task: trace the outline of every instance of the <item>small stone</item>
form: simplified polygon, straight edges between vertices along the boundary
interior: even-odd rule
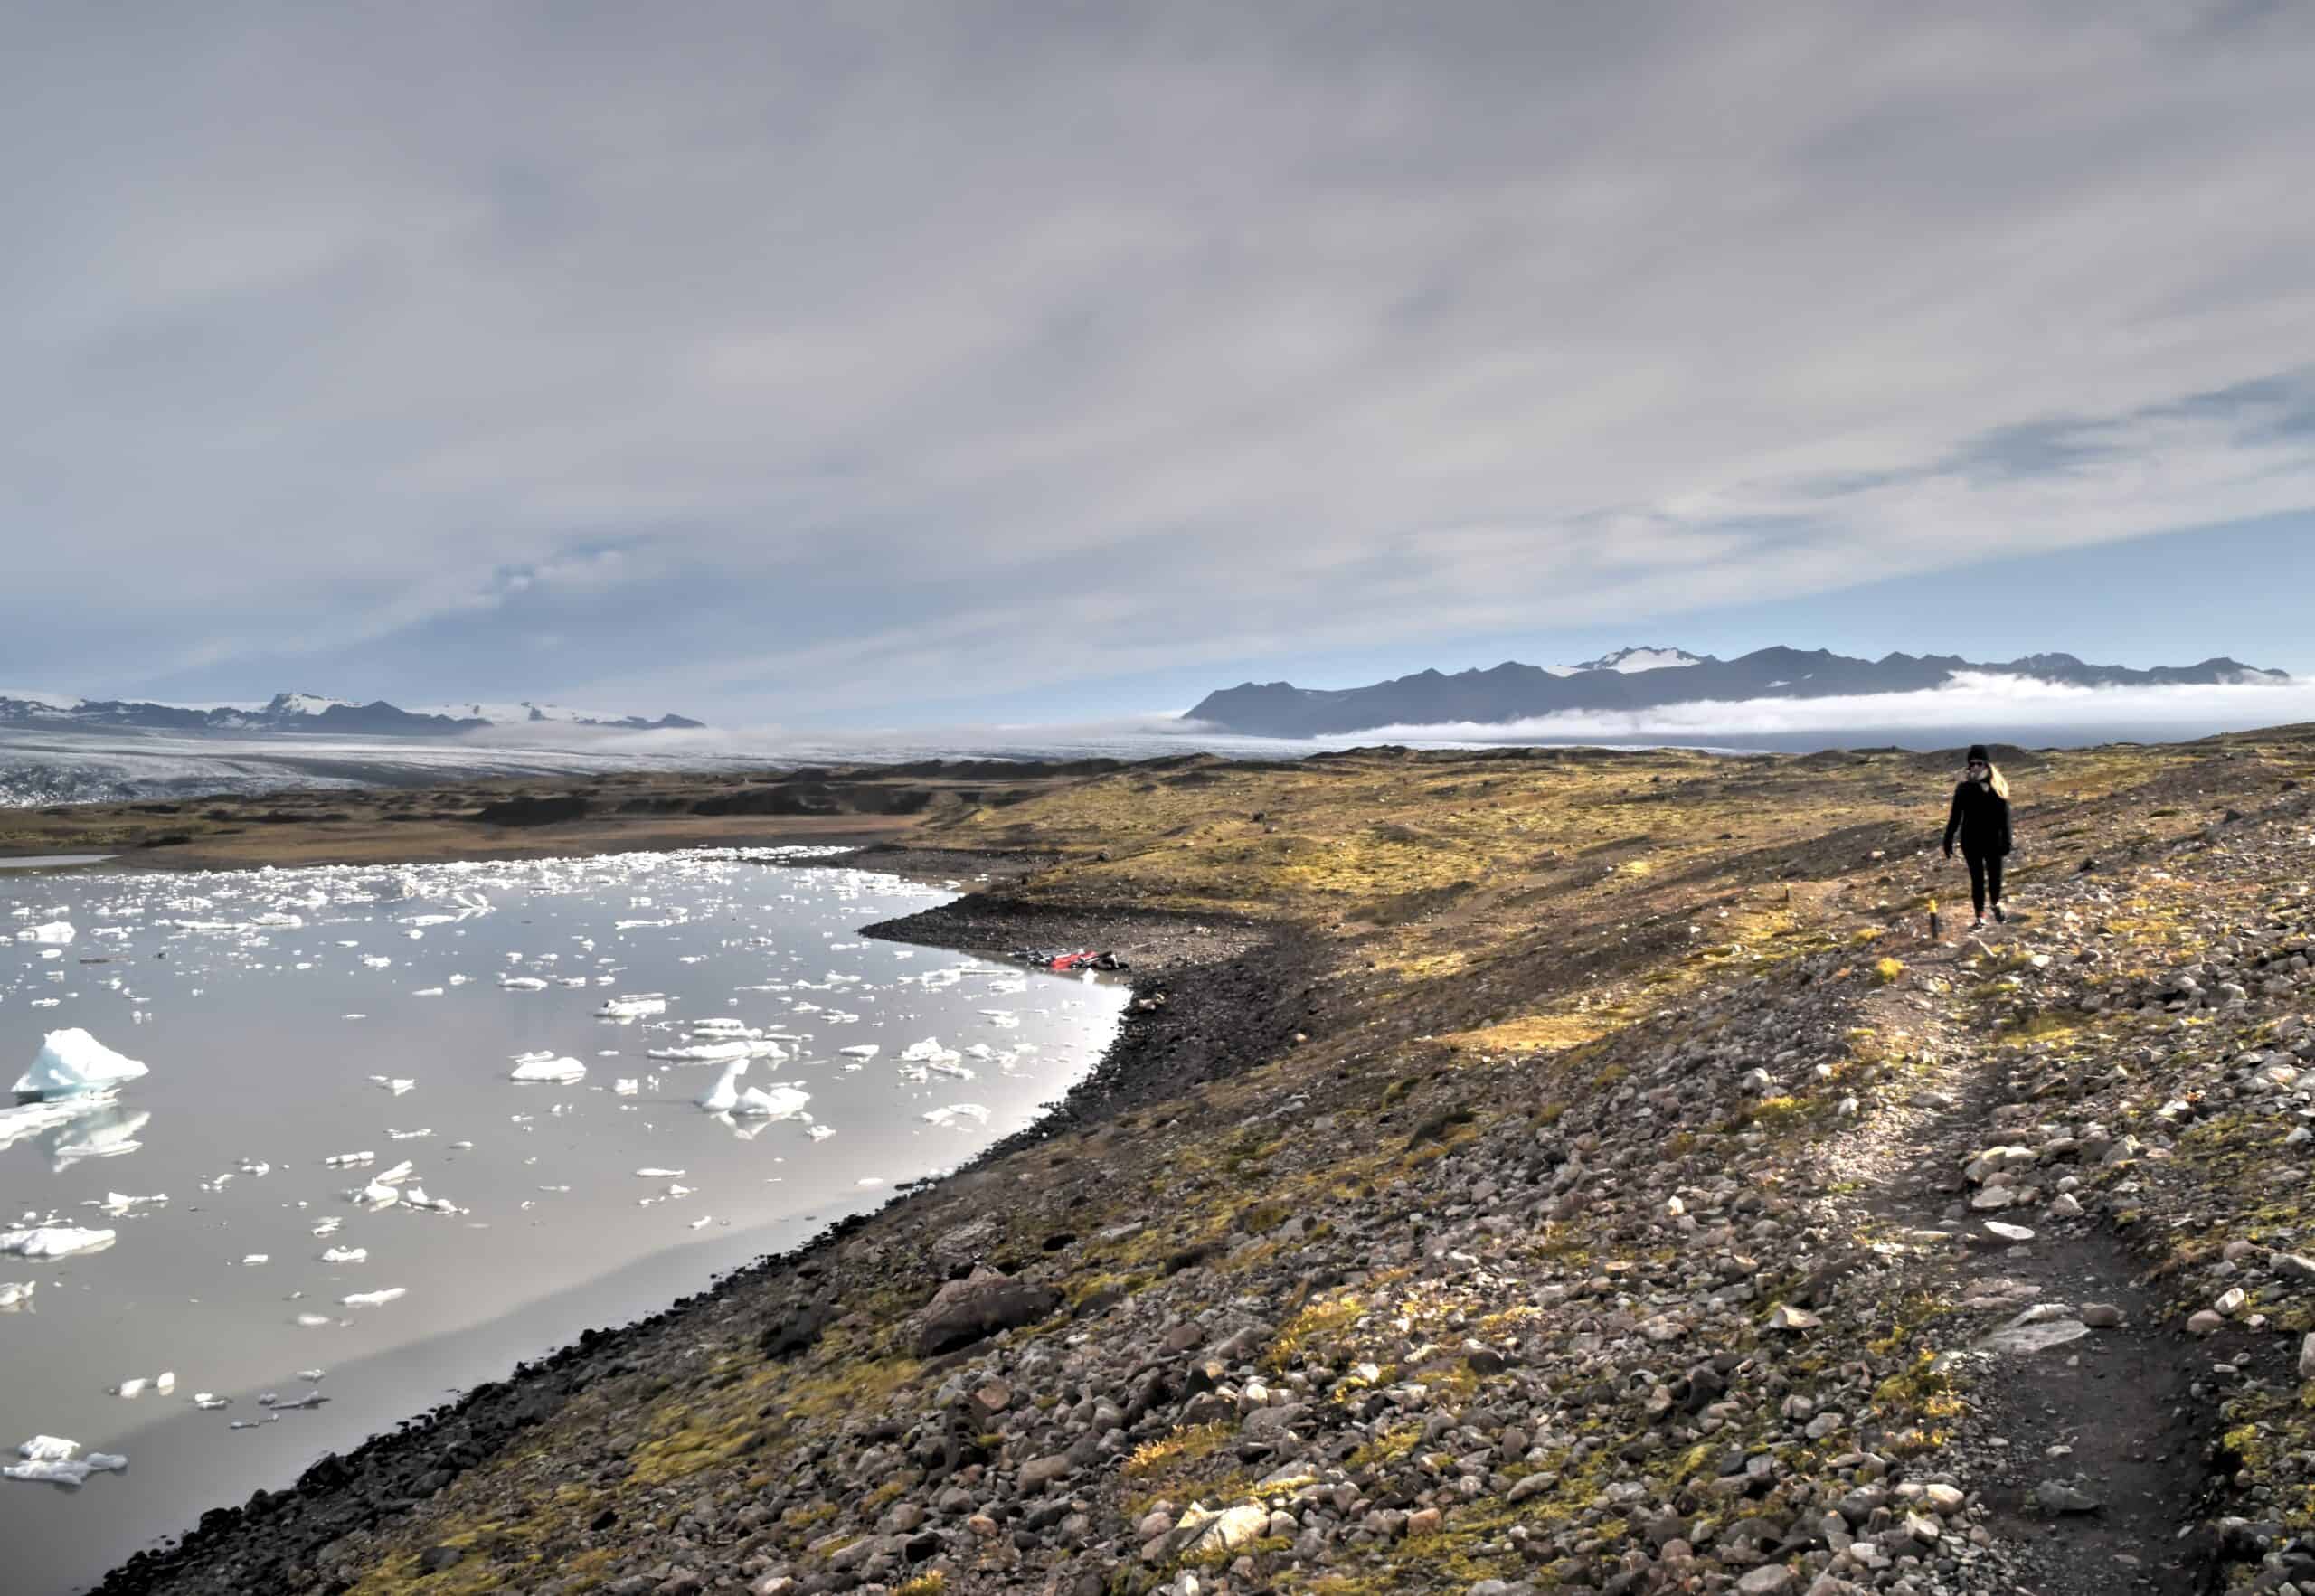
[[[2197,1311],[2188,1318],[2186,1327],[2188,1333],[2197,1336],[2206,1336],[2214,1333],[2225,1327],[2225,1320],[2219,1313],[2206,1309]]]
[[[2218,1313],[2230,1317],[2241,1311],[2248,1299],[2244,1289],[2231,1288],[2220,1295],[2214,1305]]]
[[[1769,1564],[1752,1570],[1738,1580],[1735,1589],[1744,1596],[1777,1596],[1793,1590],[1799,1582],[1791,1570],[1780,1564]]]
[[[1767,1327],[1772,1329],[1799,1333],[1820,1327],[1823,1321],[1815,1314],[1788,1306],[1781,1305],[1771,1317]]]
[[[419,1566],[421,1572],[430,1574],[452,1567],[464,1558],[463,1548],[446,1544],[438,1544],[420,1554]]]
[[[2301,1377],[2304,1380],[2315,1380],[2315,1333],[2310,1333],[2304,1337],[2299,1357],[2298,1367]]]
[[[2046,1480],[2036,1488],[2035,1498],[2044,1511],[2055,1515],[2095,1512],[2101,1506],[2095,1498],[2062,1481]]]
[[[1432,1535],[1439,1531],[1444,1516],[1437,1507],[1426,1507],[1410,1514],[1406,1522],[1406,1535],[1411,1537]]]
[[[2111,1303],[2085,1303],[2081,1309],[2080,1317],[2083,1323],[2094,1330],[2119,1327],[2123,1322],[2124,1317],[2120,1308]]]

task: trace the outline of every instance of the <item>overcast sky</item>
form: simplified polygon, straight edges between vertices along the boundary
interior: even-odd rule
[[[0,60],[0,683],[90,694],[233,699],[288,688],[403,701],[527,696],[762,724],[1154,710],[1249,675],[1335,685],[1405,668],[1578,657],[1620,641],[2015,654],[2057,647],[2145,665],[2224,653],[2315,671],[2307,596],[2315,575],[2315,9],[2295,4],[1767,5],[834,5],[19,7]]]

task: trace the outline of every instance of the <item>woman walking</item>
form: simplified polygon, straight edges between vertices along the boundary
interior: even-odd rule
[[[2012,848],[2011,811],[2008,785],[1982,744],[1970,748],[1966,770],[1954,792],[1943,841],[1944,854],[1949,860],[1954,855],[1957,837],[1970,874],[1977,930],[1983,930],[1989,901],[1996,921],[2007,921],[2002,903],[2004,860]]]

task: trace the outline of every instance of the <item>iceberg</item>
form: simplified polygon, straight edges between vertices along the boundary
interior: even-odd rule
[[[39,1434],[17,1448],[24,1462],[0,1469],[0,1478],[76,1487],[84,1483],[91,1473],[125,1470],[128,1462],[125,1456],[92,1451],[84,1458],[74,1459],[80,1444],[68,1439]]]
[[[743,1117],[765,1119],[785,1119],[799,1114],[809,1100],[809,1094],[800,1089],[788,1085],[779,1085],[770,1089],[751,1088],[741,1093],[733,1111]]]
[[[990,1116],[990,1109],[978,1103],[964,1102],[935,1109],[922,1115],[925,1120],[935,1125],[946,1127],[959,1125],[965,1122],[986,1123]]]
[[[85,1029],[73,1027],[47,1033],[41,1051],[13,1089],[18,1093],[45,1097],[112,1089],[149,1072],[143,1062],[129,1059],[101,1044]]]
[[[38,925],[18,933],[16,940],[40,945],[61,946],[71,944],[76,938],[76,929],[69,922],[59,921]]]
[[[0,1311],[14,1311],[30,1302],[37,1288],[37,1281],[0,1281]]]
[[[363,1307],[380,1306],[393,1301],[407,1294],[407,1288],[394,1287],[373,1291],[350,1294],[341,1299],[342,1304],[348,1307]]]
[[[549,983],[539,977],[501,976],[497,984],[504,989],[530,991],[544,990]]]
[[[586,1072],[584,1064],[573,1058],[544,1053],[520,1054],[509,1079],[516,1081],[543,1083],[572,1084],[582,1080]]]
[[[748,1069],[751,1061],[745,1055],[731,1060],[715,1083],[708,1091],[696,1100],[697,1106],[710,1112],[726,1112],[733,1109],[739,1100],[736,1081]]]
[[[90,1229],[68,1226],[35,1226],[0,1231],[0,1253],[10,1253],[30,1259],[52,1259],[109,1247],[118,1234],[111,1229]]]

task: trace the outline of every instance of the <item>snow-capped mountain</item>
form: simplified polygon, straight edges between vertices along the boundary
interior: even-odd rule
[[[1580,664],[1544,666],[1544,670],[1551,675],[1564,677],[1601,671],[1626,675],[1696,666],[1706,663],[1706,658],[1677,648],[1628,647]]]
[[[129,728],[181,732],[307,733],[424,736],[449,735],[494,726],[545,722],[621,730],[692,729],[704,723],[680,715],[664,714],[656,719],[577,711],[524,702],[510,704],[476,703],[407,711],[382,700],[366,704],[304,693],[280,693],[264,704],[171,704],[142,701],[95,700],[0,692],[0,726]]]
[[[1963,675],[2010,676],[2090,687],[2285,683],[2290,676],[2221,656],[2187,666],[2130,667],[2091,664],[2067,654],[2036,654],[2003,663],[1974,663],[1957,657],[1893,653],[1873,661],[1828,652],[1770,647],[1729,661],[1665,647],[1623,648],[1579,666],[1544,667],[1513,662],[1451,674],[1431,670],[1365,686],[1341,689],[1305,689],[1286,682],[1249,683],[1209,694],[1183,719],[1235,733],[1296,738],[1342,734],[1382,727],[1502,723],[1569,711],[1631,711],[1675,704],[1932,692]]]

